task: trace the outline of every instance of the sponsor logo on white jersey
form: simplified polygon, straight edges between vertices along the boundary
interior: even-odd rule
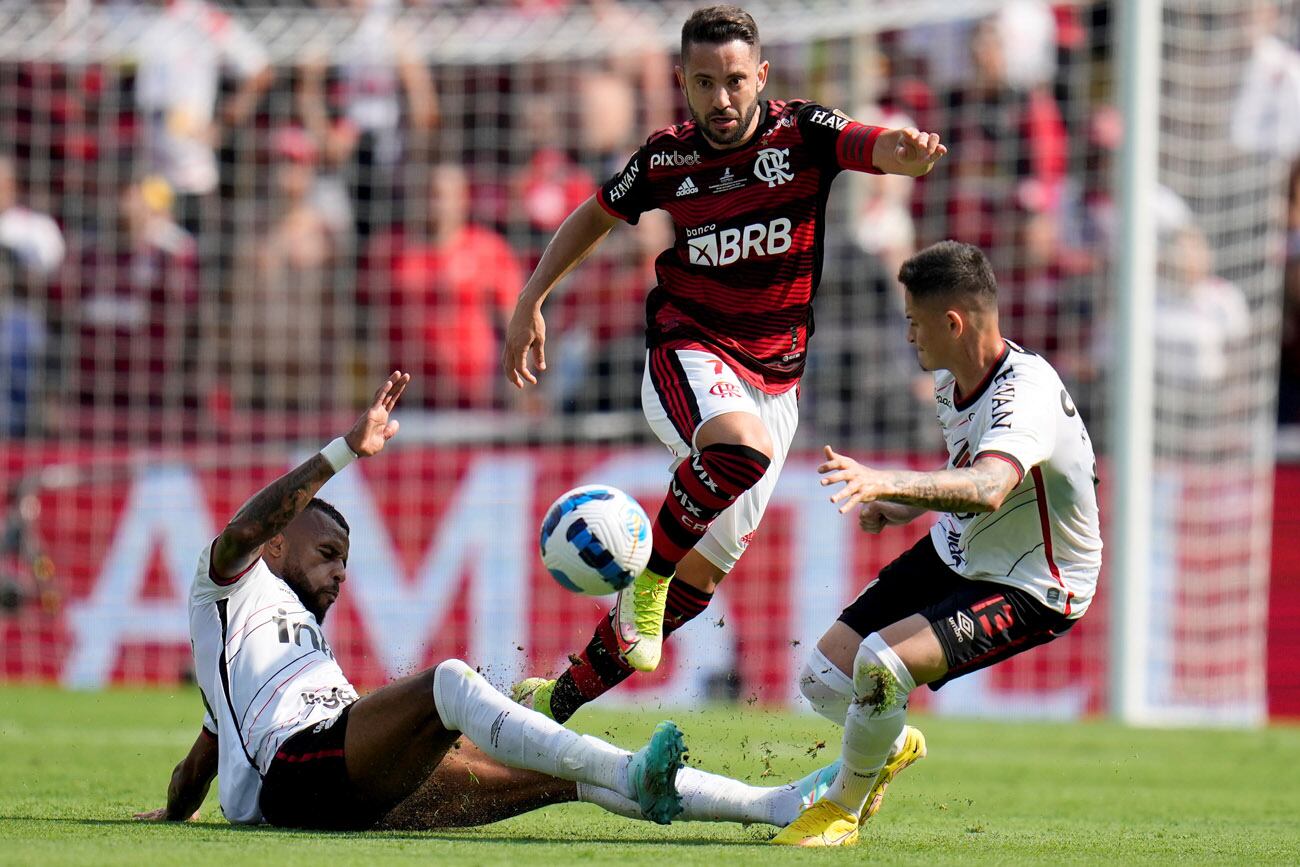
[[[791,221],[786,218],[777,218],[767,223],[748,224],[742,228],[730,228],[719,231],[708,231],[714,224],[694,230],[687,230],[690,264],[712,266],[726,266],[743,259],[783,254],[792,246]]]
[[[661,167],[678,167],[695,166],[700,163],[700,156],[698,152],[693,152],[689,155],[676,152],[659,152],[651,156],[649,168],[653,169]]]
[[[688,176],[679,186],[676,191],[676,196],[681,197],[698,193],[699,189],[694,182],[692,178]]]
[[[754,174],[758,179],[767,183],[770,189],[794,179],[794,175],[789,164],[789,148],[765,148],[759,151],[754,168]]]

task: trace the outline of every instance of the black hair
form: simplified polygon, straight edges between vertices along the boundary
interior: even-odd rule
[[[304,509],[304,512],[314,509],[321,512],[336,522],[343,530],[345,534],[350,536],[350,528],[346,520],[336,507],[329,503],[319,498],[313,497]]]
[[[977,246],[946,239],[918,252],[903,263],[899,270],[898,279],[915,300],[966,300],[982,307],[997,308],[997,283],[992,267],[984,253]]]
[[[689,46],[693,44],[723,44],[738,40],[750,46],[758,47],[760,43],[757,25],[749,13],[737,6],[719,5],[699,9],[690,15],[683,25],[681,33],[681,52],[684,60]]]

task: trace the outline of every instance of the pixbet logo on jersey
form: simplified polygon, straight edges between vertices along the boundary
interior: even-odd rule
[[[665,166],[678,167],[694,166],[699,164],[700,156],[698,152],[693,152],[689,155],[676,152],[658,152],[651,156],[649,167],[652,169]]]
[[[759,223],[746,225],[742,228],[730,228],[715,232],[716,224],[687,230],[690,264],[712,266],[725,266],[742,259],[781,254],[789,250],[792,244],[791,232],[792,224],[788,218],[777,218],[765,224]]]

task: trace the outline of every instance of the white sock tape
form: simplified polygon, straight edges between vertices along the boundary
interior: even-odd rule
[[[321,449],[320,454],[330,465],[336,474],[359,457],[351,450],[344,437],[338,437]]]

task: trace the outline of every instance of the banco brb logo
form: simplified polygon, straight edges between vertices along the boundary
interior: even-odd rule
[[[708,231],[713,225],[687,231],[690,264],[708,266],[725,266],[742,259],[781,254],[789,250],[792,243],[791,232],[792,224],[788,218],[777,218],[767,223],[748,224],[742,228],[730,228],[719,231]]]
[[[754,168],[754,174],[758,179],[767,183],[770,188],[794,179],[788,160],[789,154],[789,148],[766,148],[759,151]]]

